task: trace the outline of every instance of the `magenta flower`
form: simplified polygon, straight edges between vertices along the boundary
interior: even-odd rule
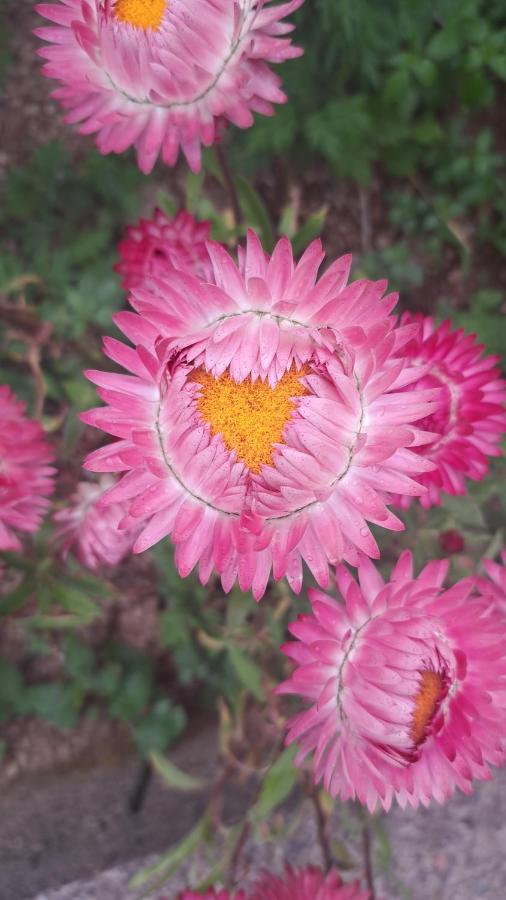
[[[269,873],[265,873],[253,888],[248,900],[367,900],[370,896],[369,891],[363,891],[358,882],[344,884],[336,871],[332,870],[326,875],[319,869],[311,866],[303,869],[293,869],[287,865],[284,878],[277,877]]]
[[[300,695],[313,704],[289,721],[287,741],[299,744],[298,765],[312,751],[315,782],[323,781],[326,791],[343,799],[356,798],[373,811],[379,802],[387,810],[395,797],[402,807],[446,800],[457,787],[470,794],[473,780],[490,779],[489,765],[503,764],[506,748],[506,618],[491,608],[490,598],[473,595],[474,579],[464,579],[445,592],[441,586],[449,564],[445,561],[432,562],[414,579],[410,552],[403,553],[386,585],[371,562],[364,557],[359,567],[360,588],[345,567],[337,569],[337,582],[345,605],[318,591],[310,591],[312,614],[302,616],[289,627],[297,641],[288,643],[281,649],[297,665],[291,677],[278,688],[279,693]]]
[[[247,900],[282,900],[369,900],[369,891],[362,891],[358,882],[344,884],[337,872],[333,870],[326,874],[316,867],[311,866],[299,869],[294,869],[287,864],[284,877],[279,877],[267,872],[260,876],[247,895],[242,891],[231,893],[225,890],[211,889],[202,894],[187,890],[178,896],[178,900]]]
[[[417,451],[436,464],[436,468],[424,474],[420,480],[428,490],[419,499],[424,508],[440,504],[442,493],[457,495],[466,494],[466,479],[481,480],[488,473],[490,456],[501,456],[499,444],[506,427],[506,383],[500,376],[497,356],[483,356],[483,346],[476,343],[476,335],[466,335],[462,329],[452,331],[450,322],[446,321],[436,327],[431,317],[406,313],[401,320],[404,324],[419,322],[422,328],[403,351],[414,365],[420,365],[423,373],[417,386],[427,388],[439,386],[442,392],[441,400],[435,412],[419,425],[439,435],[436,440]],[[410,499],[406,497],[395,500],[404,507],[408,507]]]
[[[159,278],[168,277],[172,268],[193,273],[200,277],[203,281],[213,281],[212,267],[206,244],[209,238],[210,223],[206,221],[198,223],[188,211],[182,210],[171,220],[161,210],[156,209],[152,220],[142,219],[135,225],[127,228],[125,237],[119,244],[120,261],[114,269],[123,277],[123,287],[129,291],[137,287],[148,286],[150,277]]]
[[[489,559],[484,559],[483,564],[487,577],[478,577],[476,581],[479,589],[482,594],[493,598],[494,605],[506,616],[506,549],[501,552],[501,562],[499,563]]]
[[[294,27],[281,21],[301,5],[303,0],[274,4],[268,0],[61,0],[37,6],[38,12],[53,24],[36,30],[36,34],[50,45],[38,51],[47,60],[42,72],[62,85],[52,93],[68,111],[66,120],[85,134],[95,134],[100,153],[121,152],[134,145],[140,169],[148,174],[160,155],[166,164],[174,166],[181,148],[192,170],[200,169],[201,145],[208,146],[217,140],[226,120],[243,129],[252,126],[254,112],[272,116],[274,104],[287,101],[277,77],[267,63],[280,63],[301,54],[286,36]]]
[[[0,386],[0,550],[10,551],[21,549],[21,544],[15,532],[33,533],[37,531],[49,506],[48,496],[54,491],[54,468],[49,465],[54,456],[45,438],[43,430],[38,422],[27,419],[25,415],[25,404],[17,400],[8,386]]]
[[[97,482],[80,482],[75,493],[64,508],[56,512],[53,517],[58,526],[53,539],[60,545],[64,559],[71,550],[82,564],[89,569],[95,569],[102,565],[118,565],[130,551],[139,533],[138,525],[120,530],[120,524],[125,517],[127,509],[124,503],[112,503],[102,508],[98,503],[115,484],[115,479],[109,476],[104,476]]]
[[[227,592],[237,578],[240,587],[262,597],[272,568],[275,579],[286,576],[294,591],[300,591],[304,560],[321,586],[328,585],[328,567],[343,559],[356,565],[359,550],[377,558],[379,552],[367,522],[400,531],[404,525],[387,509],[391,491],[415,496],[422,491],[415,478],[432,465],[410,449],[432,438],[411,423],[434,411],[439,390],[403,390],[420,372],[397,358],[400,348],[417,331],[417,324],[395,328],[395,319],[389,315],[397,297],[383,296],[386,282],[357,281],[346,287],[351,257],[338,259],[317,282],[317,273],[324,256],[317,240],[295,266],[289,241],[282,238],[270,259],[252,232],[239,269],[220,245],[208,244],[216,284],[204,284],[191,274],[173,271],[169,277],[153,279],[155,291],[135,289],[130,300],[139,315],[126,311],[115,316],[115,323],[137,347],[106,339],[106,354],[133,374],[88,371],[107,406],[87,412],[82,419],[119,439],[89,456],[85,466],[93,471],[126,472],[107,502],[129,502],[129,515],[124,524],[144,524],[133,551],[142,552],[169,534],[176,545],[176,564],[183,577],[197,564],[203,584],[216,569]]]

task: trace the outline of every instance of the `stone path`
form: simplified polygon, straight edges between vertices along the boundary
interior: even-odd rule
[[[26,779],[4,790],[0,823],[0,900],[136,900],[137,894],[128,890],[129,878],[184,835],[204,808],[205,797],[170,793],[153,780],[140,813],[133,815],[128,809],[128,799],[138,772],[138,761],[130,759],[96,769],[59,773],[34,780]],[[478,785],[472,798],[458,795],[444,807],[435,806],[415,813],[396,809],[383,820],[392,845],[392,860],[386,872],[376,861],[377,900],[503,900],[506,896],[506,770],[501,770],[490,783]],[[320,852],[310,817],[284,844],[247,843],[244,855],[244,883],[250,882],[262,867],[281,871],[285,858],[295,865],[320,862]],[[181,744],[173,754],[174,762],[188,771],[210,777],[216,764],[214,732],[208,729]],[[158,900],[172,900],[186,881],[195,882],[204,875],[208,863],[201,857],[194,869],[167,883]],[[244,799],[236,793],[227,801],[229,819],[238,816]]]

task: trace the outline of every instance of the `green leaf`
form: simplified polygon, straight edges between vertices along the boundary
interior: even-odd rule
[[[65,666],[69,674],[77,681],[88,686],[92,677],[94,664],[94,655],[88,646],[82,643],[78,636],[74,634],[68,634],[64,640],[64,650]]]
[[[259,232],[264,249],[268,252],[272,251],[275,242],[273,229],[269,213],[262,199],[258,193],[244,177],[240,176],[236,180],[236,185],[241,209],[248,224],[250,226]]]
[[[92,683],[91,689],[98,694],[106,698],[112,697],[118,690],[123,673],[123,668],[119,663],[111,661],[103,666],[95,676]]]
[[[286,799],[291,792],[297,780],[297,771],[294,765],[294,761],[297,751],[296,747],[290,747],[284,750],[269,770],[263,783],[259,797],[255,806],[254,815],[260,819],[265,819],[273,809]]]
[[[0,598],[0,616],[7,616],[20,610],[28,601],[33,595],[35,588],[35,584],[33,578],[26,578],[19,583],[14,589]]]
[[[158,195],[158,203],[162,208],[169,218],[173,218],[177,212],[177,206],[172,197],[161,191]]]
[[[201,790],[206,786],[207,782],[202,779],[196,778],[182,771],[167,758],[155,751],[150,754],[150,759],[155,769],[168,787],[180,791],[197,791]]]
[[[54,595],[55,599],[65,610],[79,618],[83,624],[87,624],[91,622],[101,614],[101,610],[95,602],[89,598],[87,594],[70,584],[65,583],[54,585]]]
[[[140,667],[127,672],[120,686],[120,690],[111,703],[110,708],[112,714],[125,721],[131,721],[143,712],[151,696],[153,688],[152,674],[149,670]]]
[[[293,236],[292,241],[294,254],[297,255],[303,251],[310,242],[320,235],[325,225],[329,207],[325,205],[319,210],[308,217],[304,223]]]
[[[156,887],[160,885],[171,876],[171,875],[198,846],[205,839],[208,828],[208,818],[205,814],[192,831],[187,834],[182,840],[173,847],[154,864],[139,872],[131,881],[129,887],[133,889],[141,887],[157,878]]]
[[[264,698],[264,693],[262,687],[262,680],[263,674],[259,666],[248,657],[246,653],[235,644],[231,643],[228,648],[228,653],[230,661],[242,685],[261,702]]]
[[[456,33],[448,28],[445,28],[435,34],[428,46],[427,51],[427,55],[431,58],[437,61],[442,61],[451,58],[459,53],[459,42]]]
[[[26,691],[26,710],[38,715],[57,727],[64,728],[73,728],[77,722],[81,697],[80,693],[76,693],[72,686],[53,682],[29,686]]]
[[[171,610],[162,614],[160,618],[160,638],[163,645],[172,648],[176,648],[186,643],[190,640],[188,617],[183,614],[180,610]]]
[[[205,172],[202,168],[200,173],[188,172],[186,180],[186,206],[188,210],[194,214],[197,213],[199,201],[201,196],[205,178]]]
[[[0,706],[9,707],[15,710],[19,708],[22,703],[24,695],[24,683],[18,668],[6,659],[0,657]]]
[[[166,698],[161,698],[154,705],[141,722],[134,727],[134,738],[138,748],[142,755],[149,756],[153,751],[164,752],[183,731],[186,720],[183,710],[179,707],[175,706]]]

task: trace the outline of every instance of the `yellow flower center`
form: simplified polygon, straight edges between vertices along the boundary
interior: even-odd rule
[[[419,688],[415,698],[415,707],[410,735],[415,745],[419,745],[425,739],[426,729],[432,719],[445,692],[445,683],[444,678],[441,674],[431,670],[425,670],[421,672],[421,680]]]
[[[295,399],[310,393],[300,380],[309,370],[304,369],[298,372],[293,369],[286,373],[273,389],[267,382],[247,380],[241,383],[235,382],[227,372],[217,378],[200,368],[190,376],[189,380],[200,385],[201,391],[197,400],[197,407],[202,417],[211,427],[212,435],[221,434],[227,450],[237,452],[238,458],[254,473],[258,473],[262,465],[272,465],[274,451],[273,444],[282,442],[284,429],[296,407]]]
[[[117,0],[114,7],[114,13],[116,18],[120,21],[145,30],[151,29],[156,31],[160,27],[167,3],[167,0]]]

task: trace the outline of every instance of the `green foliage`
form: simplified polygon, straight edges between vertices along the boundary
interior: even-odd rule
[[[291,103],[271,122],[260,122],[245,138],[247,155],[270,152],[306,155],[308,150],[320,152],[339,174],[368,181],[371,163],[380,159],[394,174],[407,174],[425,163],[426,147],[445,144],[446,129],[441,120],[449,115],[457,121],[467,112],[490,105],[496,97],[495,82],[506,78],[506,15],[503,5],[482,0],[441,0],[433,5],[409,0],[388,0],[380,4],[371,4],[365,0],[319,0],[302,6],[297,16],[297,40],[305,49],[304,57],[283,66],[283,77]]]
[[[34,276],[35,282],[27,287],[27,299],[36,306],[41,317],[50,322],[56,334],[65,339],[80,340],[89,328],[104,330],[110,328],[111,313],[118,307],[122,296],[118,279],[111,270],[117,256],[115,246],[127,221],[136,215],[138,205],[137,192],[143,179],[134,164],[121,157],[101,157],[96,154],[87,155],[78,165],[72,161],[68,151],[62,144],[54,143],[36,149],[29,164],[13,172],[7,183],[0,211],[0,231],[6,236],[0,245],[0,290],[5,290],[13,279],[27,273]]]

